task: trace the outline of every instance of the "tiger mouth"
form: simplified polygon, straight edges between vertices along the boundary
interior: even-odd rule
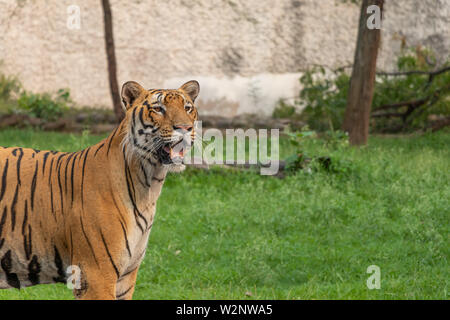
[[[177,142],[173,143],[167,143],[161,146],[161,147],[158,151],[158,157],[162,164],[182,164],[184,157],[188,150],[189,146],[185,143],[183,143],[184,139],[182,139]]]

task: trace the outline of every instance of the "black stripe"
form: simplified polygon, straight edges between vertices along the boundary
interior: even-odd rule
[[[15,288],[20,289],[20,282],[17,276],[17,274],[13,273],[11,273],[12,267],[11,250],[8,250],[2,258],[0,262],[1,266],[6,274],[6,278],[7,282],[10,286]]]
[[[53,277],[53,280],[56,282],[60,282],[65,283],[66,281],[66,275],[64,271],[63,264],[61,257],[58,250],[56,246],[54,246],[55,255],[54,260],[55,264],[57,268],[58,277]]]
[[[54,158],[53,157],[50,164],[50,168],[49,171],[50,169],[48,176],[49,174],[48,184],[51,185],[51,180],[52,176],[53,166]]]
[[[145,129],[150,128],[154,128],[154,126],[152,125],[147,125],[144,123],[143,116],[143,110],[145,109],[141,108],[139,112],[139,119],[141,124],[144,128]],[[154,121],[153,117],[149,114],[149,116],[153,123],[154,123]]]
[[[65,154],[59,156],[57,160],[56,168],[57,172],[58,184],[60,193],[61,209],[61,213],[63,213],[64,209],[63,199],[63,195],[61,179],[61,173],[60,171],[61,167],[61,163],[60,161],[63,156],[65,156]]]
[[[119,280],[120,281],[122,280],[128,275],[135,271],[138,267],[133,268],[135,269],[130,270],[123,274],[121,276]]]
[[[76,153],[71,153],[65,163],[65,172],[64,176],[65,188],[65,192],[67,195],[67,174],[68,166],[70,162],[70,161],[75,154]]]
[[[45,171],[45,168],[47,159],[50,153],[51,152],[46,152],[43,157],[43,165],[42,172],[44,175]]]
[[[137,207],[136,202],[136,193],[135,189],[134,184],[131,173],[130,169],[127,164],[126,166],[128,175],[126,181],[127,179],[127,185],[129,182],[128,177],[129,177],[131,184],[132,191],[133,195],[134,205],[135,203],[134,209],[136,214],[144,220],[145,224],[145,228],[147,228],[148,224],[147,220],[146,219],[142,214]]]
[[[71,169],[71,205],[73,208],[74,192],[74,167],[76,159],[78,155],[78,152],[74,157]]]
[[[3,238],[1,238],[3,230],[4,224],[5,226],[7,215],[7,206],[5,206],[0,222],[0,249],[1,249],[5,241],[5,239]]]
[[[107,151],[107,155],[109,155],[109,153],[112,141],[113,141],[113,139],[117,132],[119,128],[120,127],[116,127],[114,131],[109,140]]]
[[[27,261],[29,259],[32,253],[32,239],[31,237],[32,229],[30,225],[28,225],[28,235],[24,235],[24,247]]]
[[[126,247],[130,258],[132,256],[131,251],[129,246],[129,242],[127,237],[127,233],[122,221],[120,219],[119,221],[120,223],[124,234],[126,245]]]
[[[28,234],[26,234],[26,230],[28,215],[28,209],[27,200],[25,200],[24,214],[24,218],[22,226],[22,233],[24,241],[24,250],[26,255],[26,259],[29,260],[32,252],[31,230],[31,226],[29,224],[28,226]]]
[[[133,193],[128,178],[129,173],[128,164],[127,166],[125,151],[124,152],[124,163],[125,175],[127,186],[127,188],[130,200],[132,203],[134,210],[135,219],[136,223],[142,232],[143,233],[144,233],[144,229],[140,223],[138,219],[138,215],[139,211],[137,208],[134,196],[134,191]]]
[[[56,221],[56,216],[54,208],[53,196],[53,192],[52,179],[52,173],[54,158],[52,158],[50,165],[50,167],[48,183],[50,187],[50,191],[51,209],[55,219]]]
[[[41,271],[41,267],[38,261],[38,258],[35,254],[28,266],[28,272],[29,270],[28,277],[32,285],[36,285],[39,284],[39,274]]]
[[[148,101],[144,101],[143,104],[143,105],[147,107],[147,109],[151,109],[149,108],[151,107]]]
[[[127,233],[126,229],[124,225],[124,220],[120,210],[115,199],[114,195],[113,194],[112,199],[116,209],[119,214],[121,219],[119,219],[119,221],[121,225],[124,235],[126,244],[126,247],[130,257],[132,256],[127,235]]]
[[[86,152],[83,162],[82,170],[81,185],[81,198],[82,208],[84,205],[84,186],[85,168],[88,154],[90,150],[89,148]]]
[[[131,285],[128,289],[121,293],[117,295],[116,294],[116,299],[120,299],[124,296],[133,288],[134,288],[135,285],[133,285],[135,284]]]
[[[27,200],[25,200],[24,213],[24,218],[22,226],[22,234],[25,234],[25,230],[28,216],[28,209]]]
[[[54,216],[54,217],[56,221],[56,216],[54,208],[53,193],[53,187],[51,183],[50,185],[50,190],[51,206],[51,210]]]
[[[143,171],[145,181],[145,185],[150,188],[151,186],[148,182],[148,178],[147,173],[144,166],[143,166],[142,162],[140,162],[140,166],[142,171]]]
[[[36,160],[36,165],[35,170],[32,181],[31,188],[31,210],[35,209],[34,208],[34,198],[36,186],[37,175],[39,163],[38,164],[38,160]]]
[[[5,273],[10,273],[12,269],[11,252],[11,250],[8,250],[2,258],[0,262],[1,266]]]
[[[2,176],[2,189],[0,195],[0,202],[3,198],[6,190],[7,185],[6,181],[7,179],[8,161],[10,160],[6,159],[6,161]]]
[[[132,115],[132,119],[133,129],[136,125],[136,119],[135,121],[136,115],[136,108],[134,108],[133,111]],[[134,130],[133,131],[134,133]]]
[[[98,267],[99,265],[95,255],[95,252],[87,235],[85,231],[83,222],[82,217],[80,214],[80,219],[81,227],[84,237],[85,237],[88,244],[91,250],[95,261],[97,265]]]
[[[20,173],[20,167],[22,158],[24,154],[24,153],[22,149],[18,149],[20,150],[20,154],[17,161],[17,178],[19,186],[21,184]]]
[[[106,250],[107,254],[114,269],[118,278],[119,278],[120,274],[113,260],[109,250],[102,233],[100,233],[102,240]]]
[[[15,228],[16,216],[16,209],[18,194],[18,190],[19,186],[17,184],[16,188],[12,204],[11,205],[11,226],[13,232]]]
[[[6,205],[3,211],[2,217],[0,221],[0,237],[1,237],[4,225],[5,225],[7,212],[7,207]]]
[[[95,157],[99,150],[103,147],[105,143],[102,143],[95,152],[94,154],[94,158]]]

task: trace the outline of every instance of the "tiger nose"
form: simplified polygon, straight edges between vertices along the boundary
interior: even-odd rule
[[[182,124],[184,125],[175,125],[172,127],[176,130],[179,129],[187,131],[191,131],[193,127],[192,125]]]

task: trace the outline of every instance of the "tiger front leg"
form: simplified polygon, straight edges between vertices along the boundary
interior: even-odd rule
[[[138,272],[139,267],[137,267],[137,268],[130,272],[121,276],[117,282],[116,291],[116,299],[119,300],[130,300],[132,299],[135,288],[136,280]]]
[[[115,272],[103,268],[101,267],[94,266],[90,267],[81,267],[81,273],[77,279],[75,276],[72,282],[73,286],[73,291],[74,297],[78,300],[116,300],[116,283],[118,278]]]
[[[116,285],[121,273],[121,269],[118,261],[120,261],[120,253],[122,249],[119,245],[120,237],[117,237],[116,241],[107,241],[100,232],[100,239],[91,236],[91,243],[99,243],[103,245],[96,247],[87,245],[87,241],[83,242],[83,239],[74,237],[73,257],[71,265],[79,273],[78,278],[74,277],[74,295],[76,299],[87,300],[116,300]]]

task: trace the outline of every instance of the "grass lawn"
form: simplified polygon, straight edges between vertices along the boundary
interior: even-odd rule
[[[348,165],[346,172],[328,173],[324,171],[302,172],[283,179],[257,175],[253,173],[231,173],[216,169],[207,172],[190,169],[181,174],[169,174],[158,203],[157,213],[146,257],[139,271],[135,299],[448,299],[449,264],[450,172],[450,130],[434,134],[397,138],[372,137],[368,147],[359,149],[347,148],[327,151],[319,141],[311,141],[307,147],[316,152],[328,154]],[[26,130],[0,130],[0,145],[7,146],[17,145],[42,149],[77,150],[97,141],[103,137],[86,135],[82,136]],[[19,290],[0,290],[0,299],[72,299],[71,291],[62,285],[43,285]],[[367,267],[375,264],[381,268],[381,290],[369,290],[366,285]],[[281,145],[283,156],[289,153],[287,143]]]

